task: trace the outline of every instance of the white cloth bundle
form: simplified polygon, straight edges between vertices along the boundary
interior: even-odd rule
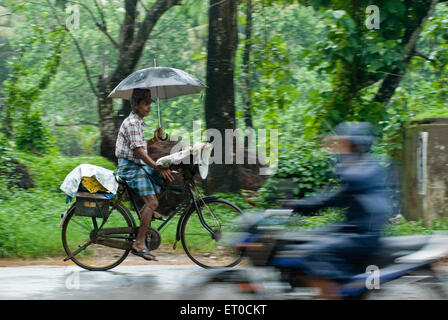
[[[116,194],[118,187],[118,183],[115,178],[114,171],[110,170],[97,166],[89,164],[81,164],[71,171],[66,177],[60,187],[60,189],[70,197],[75,197],[82,179],[82,177],[94,177],[99,183],[113,194]]]

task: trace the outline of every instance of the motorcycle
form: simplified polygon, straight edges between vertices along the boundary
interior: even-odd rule
[[[259,213],[246,213],[232,221],[235,232],[225,235],[226,241],[241,250],[248,265],[231,269],[210,270],[199,278],[194,285],[197,289],[198,299],[225,299],[226,297],[234,299],[308,299],[319,297],[319,289],[310,287],[305,280],[303,260],[307,253],[303,245],[324,237],[333,237],[336,230],[346,229],[350,230],[353,226],[341,224],[332,225],[314,230],[298,231],[293,229],[301,218],[292,210],[272,209]],[[338,284],[338,292],[334,295],[343,299],[401,299],[404,295],[409,299],[447,299],[446,283],[444,283],[443,270],[439,270],[439,265],[448,255],[448,233],[439,232],[435,234],[385,237],[381,238],[381,249],[365,262],[366,270]]]

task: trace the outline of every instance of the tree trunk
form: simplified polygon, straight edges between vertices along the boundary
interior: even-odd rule
[[[247,0],[246,5],[246,15],[245,38],[245,43],[243,57],[243,90],[242,97],[243,103],[244,119],[246,128],[253,128],[253,123],[251,109],[251,95],[250,66],[251,40],[252,26],[252,0]]]
[[[222,141],[221,147],[222,153],[222,164],[215,164],[210,167],[210,176],[207,182],[207,192],[235,192],[239,190],[238,167],[233,164],[224,164],[225,154],[233,153],[233,150],[225,150],[225,129],[230,129],[235,130],[236,126],[235,113],[234,88],[234,71],[235,55],[237,44],[237,1],[233,0],[224,1],[220,0],[211,0],[209,12],[209,32],[207,48],[208,52],[207,63],[207,86],[205,100],[205,116],[207,129],[216,129],[221,133]],[[217,147],[215,143],[215,152]]]
[[[115,144],[118,131],[116,126],[116,122],[113,109],[113,103],[112,99],[107,97],[111,89],[108,82],[101,78],[98,82],[98,109],[99,121],[100,137],[101,141],[100,146],[100,154],[113,162],[117,162],[115,155]]]

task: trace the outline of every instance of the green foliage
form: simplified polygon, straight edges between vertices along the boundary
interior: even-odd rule
[[[92,164],[103,167],[110,170],[115,170],[115,164],[100,156],[71,157],[63,156],[57,154],[51,155],[47,155],[43,157],[16,151],[15,157],[22,160],[20,162],[27,166],[31,174],[36,185],[36,190],[42,190],[47,191],[60,192],[59,188],[67,174],[71,172],[75,167],[81,164],[86,163]]]
[[[17,148],[24,151],[29,151],[40,154],[45,154],[51,150],[54,146],[54,139],[50,132],[49,128],[43,122],[41,118],[41,113],[35,111],[28,113],[23,113],[21,121],[18,126],[15,138]]]
[[[4,102],[5,106],[5,110],[2,115],[3,121],[3,131],[8,135],[13,135],[13,121],[17,114],[23,114],[27,115],[31,110],[31,106],[38,98],[40,94],[48,85],[53,77],[56,73],[60,63],[65,34],[59,27],[56,31],[44,36],[42,28],[35,26],[32,28],[37,36],[31,36],[29,42],[20,46],[20,53],[16,56],[12,58],[10,62],[14,71],[10,74],[8,79],[4,81],[4,87],[5,97]],[[54,43],[54,51],[50,51],[44,59],[43,65],[40,65],[37,72],[37,67],[28,68],[23,62],[26,58],[27,50],[32,50],[33,46],[36,42],[45,43]],[[36,75],[40,75],[40,78],[36,79]]]
[[[60,153],[69,156],[79,156],[83,155],[88,156],[99,154],[98,144],[100,133],[99,129],[94,126],[85,125],[81,126],[58,126],[54,127],[52,133],[56,140],[56,144]]]
[[[277,171],[274,175],[270,176],[259,191],[264,200],[269,203],[281,198],[300,198],[308,195],[322,187],[337,182],[331,176],[332,170],[330,164],[330,157],[322,151],[319,145],[314,142],[303,142],[297,145],[295,150],[282,152],[279,156],[279,163]]]
[[[8,150],[8,157],[19,159],[21,163],[25,164],[29,170],[36,187],[27,191],[7,188],[0,175],[0,257],[41,257],[64,254],[60,238],[60,215],[66,211],[68,207],[65,203],[65,196],[59,188],[67,174],[79,164],[88,163],[115,170],[115,165],[104,158],[98,156],[73,158],[56,155],[37,156],[33,154]]]
[[[11,159],[11,154],[13,151],[13,149],[11,145],[8,140],[3,133],[0,133],[0,165],[3,165]]]
[[[345,218],[344,211],[345,210],[332,208],[329,208],[318,211],[316,215],[310,216],[299,216],[295,219],[292,219],[291,224],[287,227],[294,230],[307,230],[325,226],[344,221]]]
[[[221,198],[222,199],[229,201],[236,205],[242,210],[244,211],[252,208],[252,206],[243,195],[244,194],[234,193],[217,193],[213,195],[215,195]]]
[[[61,230],[59,227],[60,215],[67,209],[63,198],[54,193],[43,191],[16,191],[9,201],[0,200],[0,257],[41,257],[64,254],[60,239],[60,234]]]
[[[253,75],[257,80],[257,86],[251,90],[252,109],[263,115],[263,122],[269,127],[279,128],[281,118],[280,114],[284,113],[298,95],[297,89],[291,80],[293,78],[290,66],[291,61],[289,57],[289,53],[287,46],[282,37],[277,35],[271,38],[265,45],[261,38],[256,38],[252,39],[253,44],[255,49],[253,55]]]
[[[394,224],[387,224],[383,232],[383,236],[397,236],[417,234],[429,234],[436,230],[448,230],[448,219],[444,218],[436,220],[431,226],[425,226],[422,219],[415,221],[407,221],[403,217],[398,223]]]
[[[343,121],[368,121],[374,123],[387,120],[388,112],[383,104],[375,100],[375,93],[380,88],[377,84],[389,74],[399,74],[405,71],[406,66],[405,62],[409,53],[406,49],[411,34],[420,23],[421,18],[428,12],[429,2],[419,2],[403,0],[383,1],[374,2],[380,8],[380,28],[371,30],[365,26],[367,15],[365,9],[373,3],[367,1],[359,1],[331,0],[327,1],[311,0],[298,2],[309,4],[322,12],[322,18],[327,21],[325,35],[303,54],[310,59],[310,67],[330,74],[332,89],[315,91],[311,97],[314,101],[313,105],[309,110],[309,116],[305,119],[306,131],[308,137],[324,132],[330,129],[336,124]]]
[[[10,175],[14,168],[11,164],[11,162],[13,159],[13,149],[7,138],[5,137],[3,133],[0,133],[0,201],[1,199],[5,200],[8,199],[13,195],[14,191],[11,185],[11,179]]]
[[[55,75],[61,62],[61,58],[66,34],[63,27],[57,27],[49,32],[41,25],[33,23],[31,15],[26,12],[26,4],[19,4],[12,2],[8,2],[9,6],[18,13],[23,14],[28,22],[26,39],[16,45],[16,55],[11,57],[8,62],[12,71],[3,83],[4,103],[0,117],[2,124],[2,130],[9,139],[16,133],[15,140],[20,149],[41,153],[45,153],[49,151],[53,142],[49,129],[43,124],[40,112],[32,110],[38,107],[33,107],[40,95],[48,86],[51,80]],[[35,60],[35,52],[39,50],[39,46],[47,49],[46,53]]]
[[[448,4],[440,4],[435,13],[425,26],[418,44],[418,49],[425,57],[417,56],[412,60],[404,77],[386,109],[386,115],[379,123],[379,127],[382,137],[377,147],[378,152],[387,153],[395,159],[399,159],[402,146],[402,129],[405,121],[434,117],[448,117],[448,108],[446,104],[448,83],[447,75],[448,61],[448,39],[443,36],[448,28]]]

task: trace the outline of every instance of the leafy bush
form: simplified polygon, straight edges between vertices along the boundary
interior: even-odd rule
[[[67,208],[63,198],[56,193],[18,190],[14,194],[8,201],[0,200],[0,257],[40,257],[63,254],[63,250],[60,238],[61,229],[59,228],[60,216]]]
[[[64,155],[69,156],[73,156],[92,155],[99,154],[99,150],[100,132],[98,128],[87,125],[82,126],[57,126],[52,129],[52,134],[54,135],[59,152]]]
[[[425,227],[422,219],[415,221],[406,221],[403,217],[398,223],[394,224],[387,224],[383,232],[383,236],[396,236],[418,234],[428,234],[435,230],[448,230],[448,218],[443,218],[435,221],[431,226]]]
[[[56,155],[39,156],[27,153],[8,150],[8,158],[17,159],[29,169],[37,188],[26,190],[7,189],[0,176],[0,257],[40,257],[64,254],[60,238],[61,229],[59,228],[60,216],[68,207],[65,203],[65,194],[59,188],[66,175],[78,165],[84,163],[88,163],[115,170],[115,165],[104,158],[98,156],[73,158]]]
[[[28,114],[24,114],[18,127],[15,139],[16,141],[17,148],[21,150],[35,152],[33,153],[45,154],[49,152],[54,145],[54,139],[49,130],[47,126],[45,126],[41,118],[41,113],[37,111]]]
[[[10,175],[14,168],[11,161],[13,160],[13,151],[12,147],[9,142],[1,132],[0,134],[0,199],[8,199],[13,193],[11,186],[11,179]]]
[[[33,178],[33,180],[36,185],[36,189],[41,190],[60,192],[59,188],[67,174],[71,172],[75,167],[81,164],[86,163],[103,167],[110,170],[115,170],[115,164],[104,158],[99,156],[79,157],[71,157],[56,155],[37,156],[28,153],[16,152],[15,154],[16,158],[20,159],[20,162],[27,166]]]
[[[252,206],[245,198],[242,194],[234,193],[215,193],[216,196],[220,197],[220,198],[231,202],[237,206],[243,211],[250,209]]]
[[[293,221],[289,227],[294,230],[307,230],[317,228],[343,221],[345,219],[344,210],[342,209],[331,208],[327,208],[319,211],[316,215],[310,216],[298,216],[298,218]]]
[[[279,156],[279,164],[277,172],[273,175],[269,177],[263,186],[259,191],[262,197],[268,204],[272,203],[275,199],[284,198],[301,198],[312,193],[323,186],[337,182],[331,176],[332,170],[330,164],[330,157],[322,151],[317,143],[313,142],[303,142],[296,150],[283,152]]]

